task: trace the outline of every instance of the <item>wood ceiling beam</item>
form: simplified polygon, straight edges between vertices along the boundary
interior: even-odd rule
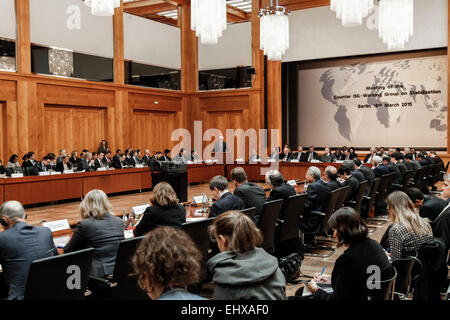
[[[330,0],[279,0],[279,4],[280,6],[284,6],[292,10],[292,11],[312,8],[324,6],[329,6],[330,4]],[[269,6],[270,2],[270,0],[261,0],[261,8],[264,8]]]
[[[162,16],[154,14],[150,14],[152,15],[145,15],[144,18],[150,19],[155,21],[177,27],[179,27],[178,24],[178,20],[169,18]]]
[[[166,11],[176,10],[177,6],[166,2],[162,2],[164,3],[155,4],[146,6],[138,7],[131,9],[127,9],[127,12],[133,14],[141,16],[144,16]]]
[[[181,5],[182,4],[182,0],[138,0],[140,1],[136,1],[125,3],[124,4],[124,10],[130,10],[138,8],[145,7],[162,4],[169,4],[173,6]]]
[[[227,5],[227,21],[230,22],[245,22],[250,20],[251,16],[244,11],[237,8],[230,6],[232,5]]]

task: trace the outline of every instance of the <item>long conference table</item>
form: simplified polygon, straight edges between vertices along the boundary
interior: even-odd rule
[[[152,189],[151,172],[147,166],[142,168],[132,168],[102,171],[64,174],[44,176],[27,176],[19,178],[8,178],[0,179],[0,203],[10,200],[16,200],[25,205],[30,205],[55,202],[63,200],[82,199],[90,190],[101,189],[107,194],[112,194],[131,191],[137,191]],[[313,165],[319,167],[323,173],[325,166],[332,165],[339,166],[339,164],[315,163],[295,163],[281,162],[277,163],[262,164],[240,163],[229,164],[205,163],[188,165],[188,184],[205,183],[218,174],[229,178],[232,169],[239,166],[244,168],[250,181],[264,181],[264,170],[275,168],[281,172],[286,180],[303,180],[309,167]]]

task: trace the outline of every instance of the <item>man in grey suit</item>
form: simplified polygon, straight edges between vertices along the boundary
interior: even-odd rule
[[[324,155],[321,156],[320,160],[325,163],[331,163],[335,161],[335,155],[331,153],[330,148],[326,146]]]
[[[35,260],[56,255],[59,255],[53,241],[52,232],[47,228],[28,225],[25,221],[26,214],[21,203],[16,201],[6,201],[0,208],[0,222],[6,231],[0,232],[0,264],[2,265],[5,282],[8,288],[8,300],[23,300],[30,267],[31,263]]]
[[[238,197],[243,201],[245,205],[244,209],[255,207],[256,209],[256,215],[253,219],[257,222],[261,214],[264,204],[266,200],[266,196],[265,192],[263,188],[253,183],[248,182],[246,174],[244,169],[240,167],[237,167],[231,170],[231,179],[236,187],[234,191],[234,195]]]

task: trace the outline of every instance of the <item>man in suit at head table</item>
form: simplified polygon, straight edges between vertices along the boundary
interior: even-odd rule
[[[170,154],[171,150],[167,149],[166,150],[165,148],[164,153],[161,159],[159,160],[162,161],[170,161],[172,160],[170,156]]]
[[[115,169],[122,169],[127,166],[125,162],[126,158],[125,154],[121,153],[114,158],[112,165]]]
[[[311,162],[313,160],[318,160],[319,158],[318,154],[314,151],[314,147],[310,145],[309,150],[306,154],[306,160],[307,162]]]
[[[37,165],[38,172],[46,172],[48,171],[48,167],[50,163],[50,160],[48,156],[44,156],[40,162]]]
[[[151,159],[150,152],[147,148],[146,150],[145,148],[144,155],[142,158],[142,164],[146,165],[147,166],[149,165],[150,157]]]
[[[107,168],[107,165],[104,160],[104,155],[105,154],[101,153],[97,156],[99,157],[95,160],[95,170],[98,170],[98,168]]]
[[[213,152],[216,153],[222,153],[229,152],[229,150],[223,136],[220,136],[218,142],[215,142]]]
[[[321,156],[320,159],[323,163],[331,163],[335,161],[335,155],[332,154],[330,148],[326,146],[324,155]]]
[[[35,260],[58,255],[53,239],[53,235],[49,228],[29,225],[25,222],[26,218],[26,213],[21,203],[16,201],[7,201],[2,204],[0,208],[0,222],[5,230],[0,233],[0,261],[3,271],[4,279],[8,288],[8,300],[23,300],[30,267],[31,263]]]
[[[280,161],[288,161],[291,157],[292,154],[291,153],[289,148],[285,147],[282,153],[280,153],[279,158]]]
[[[290,160],[296,160],[300,162],[305,162],[307,161],[306,154],[307,153],[303,152],[303,148],[304,147],[298,146],[297,151],[294,155],[293,153]]]
[[[56,167],[55,171],[61,172],[62,173],[66,170],[72,170],[73,166],[71,162],[69,161],[69,157],[67,156],[63,156],[62,159],[62,161],[57,164]]]
[[[376,149],[375,147],[371,147],[370,150],[369,154],[366,155],[363,162],[366,163],[370,163],[368,164],[372,163],[372,160],[373,158],[376,154]]]

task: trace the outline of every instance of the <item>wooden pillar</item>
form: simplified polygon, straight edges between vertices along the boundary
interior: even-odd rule
[[[198,92],[198,41],[195,32],[191,30],[191,8],[190,1],[186,1],[179,7],[180,19],[181,41],[181,89],[186,93],[194,93]]]
[[[265,114],[264,97],[264,53],[260,49],[260,20],[258,16],[258,13],[261,7],[261,0],[252,0],[251,26],[252,40],[252,66],[255,70],[255,74],[253,77],[253,89],[260,89],[259,99],[257,99],[259,106],[259,120],[260,128],[264,127]]]
[[[114,41],[114,82],[117,84],[125,84],[125,77],[124,72],[125,68],[124,64],[124,38],[123,5],[123,0],[121,0],[121,6],[115,9],[113,19]]]
[[[275,129],[279,129],[279,136],[278,143],[273,142],[273,144],[281,147],[282,139],[282,95],[281,84],[282,80],[281,75],[281,61],[268,61],[267,64],[267,122],[268,135],[270,139],[270,130]]]
[[[16,45],[16,61],[17,71],[20,73],[31,73],[31,57],[30,34],[30,4],[29,0],[15,0],[16,24],[16,34],[17,38]]]
[[[447,154],[450,154],[450,111],[448,107],[447,108]],[[447,81],[447,106],[449,105],[450,99],[450,68],[448,68]],[[450,4],[449,2],[448,11],[448,38],[448,42],[450,45]],[[450,53],[448,48],[447,50],[447,56],[449,65],[450,67]]]

